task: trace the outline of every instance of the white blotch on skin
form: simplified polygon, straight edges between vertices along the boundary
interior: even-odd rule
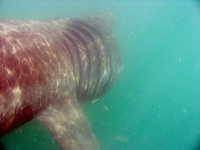
[[[8,74],[8,75],[12,75],[12,71],[7,68],[6,70]]]
[[[13,54],[17,53],[16,52],[16,49],[13,45]]]
[[[20,99],[21,91],[19,87],[17,87],[13,89],[12,92],[14,96],[13,103],[13,107],[16,108],[17,106],[21,106],[21,100]]]

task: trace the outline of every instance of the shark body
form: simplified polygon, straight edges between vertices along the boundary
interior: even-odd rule
[[[114,18],[111,13],[103,13],[98,15],[82,18],[74,18],[59,19],[47,21],[24,21],[10,20],[0,21],[0,136],[3,136],[19,126],[34,118],[45,124],[61,149],[84,150],[98,150],[99,146],[93,133],[90,125],[80,107],[78,103],[87,102],[99,98],[109,89],[113,82],[120,73],[122,69],[122,59],[112,32]]]

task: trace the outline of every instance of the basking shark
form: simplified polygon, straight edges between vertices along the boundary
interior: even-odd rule
[[[80,18],[75,18],[57,19],[46,21],[32,21],[0,20],[0,136],[3,136],[19,126],[35,118],[42,122],[46,126],[61,149],[78,150],[98,150],[99,146],[91,127],[86,117],[80,107],[80,103],[86,103],[99,98],[105,94],[122,70],[122,59],[112,31],[115,19],[111,13],[107,12],[92,16]]]

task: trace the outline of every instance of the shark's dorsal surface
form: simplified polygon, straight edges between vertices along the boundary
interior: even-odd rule
[[[112,32],[114,18],[111,13],[102,13],[97,15],[88,17],[71,19],[71,18],[46,21],[18,21],[16,20],[0,21],[0,136],[3,136],[19,126],[34,118],[34,117],[45,124],[61,149],[78,150],[85,150],[100,149],[90,126],[90,125],[80,107],[79,103],[96,99],[102,96],[110,87],[115,79],[122,70],[122,60]]]

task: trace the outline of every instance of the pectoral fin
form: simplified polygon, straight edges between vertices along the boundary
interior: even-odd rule
[[[79,105],[77,100],[74,98],[69,99],[64,97],[61,100],[57,101],[51,105],[45,110],[36,116],[36,120],[37,119],[47,126],[47,127],[57,143],[62,150],[98,150],[99,148],[96,138],[94,135],[90,125],[87,119]]]

